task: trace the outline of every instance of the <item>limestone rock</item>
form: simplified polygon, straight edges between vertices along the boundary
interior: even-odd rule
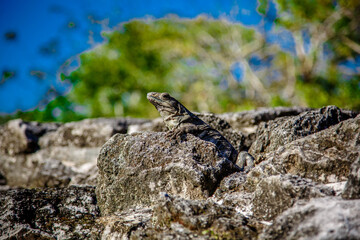
[[[342,194],[342,197],[345,199],[360,199],[360,155],[359,158],[352,164],[349,176]]]
[[[85,185],[96,186],[97,184],[98,171],[97,164],[95,163],[88,163],[90,164],[83,165],[82,168],[83,171],[76,172],[75,176],[71,178],[69,185]]]
[[[299,114],[298,116],[281,118],[265,123],[260,124],[256,134],[256,140],[252,145],[249,151],[252,156],[257,156],[258,162],[262,161],[261,154],[277,150],[279,148],[293,141],[315,133],[328,128],[350,118],[354,118],[357,114],[353,112],[340,109],[334,106],[328,106],[317,110],[310,111]]]
[[[223,179],[218,187],[216,192],[220,192],[219,193],[223,192],[236,191],[241,189],[240,187],[244,185],[246,181],[246,173],[242,172],[237,172],[227,176]]]
[[[249,217],[253,215],[252,206],[253,196],[253,192],[246,191],[246,182],[247,174],[244,172],[236,172],[224,178],[221,182],[219,186],[211,198],[214,201],[224,206],[229,206],[234,208],[245,216],[249,216]]]
[[[338,198],[328,198],[317,198],[310,200],[307,204],[299,203],[286,211],[276,218],[272,225],[268,228],[260,235],[259,239],[264,239],[268,240],[275,239],[330,239],[359,239],[360,233],[360,200],[342,200]]]
[[[172,235],[179,236],[179,235],[188,239],[200,238],[207,239],[211,238],[224,239],[253,239],[257,234],[255,224],[231,207],[225,207],[215,203],[210,200],[206,201],[202,200],[192,200],[169,196],[168,194],[164,194],[162,198],[154,208],[153,218],[154,228],[162,230],[162,234],[159,234],[155,231],[145,231],[144,233],[146,237],[160,239],[159,235],[162,237]]]
[[[102,145],[114,134],[118,132],[126,132],[130,125],[143,123],[149,120],[124,118],[118,119],[108,119],[101,118],[97,119],[89,119],[77,122],[73,122],[65,124],[26,122],[19,120],[10,121],[0,127],[0,171],[6,180],[7,184],[14,187],[64,187],[70,184],[95,185],[97,173],[96,160]]]
[[[150,208],[138,208],[136,209],[128,209],[110,216],[101,217],[97,219],[97,223],[102,227],[103,231],[101,232],[100,239],[143,239],[146,237],[140,237],[134,232],[143,232],[152,227],[151,221],[153,210]]]
[[[96,161],[100,148],[86,148],[64,147],[52,147],[48,148],[42,149],[34,153],[17,155],[16,156],[0,155],[0,170],[6,179],[8,185],[15,187],[64,187],[69,185],[71,180],[74,179],[72,184],[77,184],[94,185],[96,182],[97,169],[96,165]]]
[[[212,143],[204,141],[191,134],[184,134],[178,139],[172,139],[163,131],[167,131],[161,119],[151,121],[131,119],[93,119],[64,124],[47,124],[15,120],[0,126],[0,239],[203,239],[257,239],[262,231],[261,239],[358,239],[360,218],[359,209],[360,119],[355,113],[330,106],[317,110],[309,110],[302,108],[286,108],[266,109],[217,115],[204,113],[196,114],[227,138],[240,153],[235,166]],[[12,189],[12,187],[42,187],[42,189]],[[148,132],[129,134],[114,134],[140,131]],[[97,186],[95,199],[94,188],[88,185]],[[242,172],[237,164],[245,168]]]
[[[294,116],[298,115],[303,112],[311,110],[309,108],[297,107],[278,107],[274,108],[261,108],[253,110],[233,113],[229,113],[219,114],[218,117],[223,119],[229,123],[232,127],[232,128],[243,131],[245,133],[251,133],[256,131],[256,126],[263,122],[267,122],[274,119],[286,116]]]
[[[333,183],[342,181],[346,181],[350,171],[351,164],[357,159],[360,154],[360,115],[355,118],[349,119],[324,130],[296,140],[278,149],[265,155],[266,161],[259,164],[250,171],[248,179],[251,186],[256,185],[258,181],[255,179],[260,179],[264,176],[268,176],[287,173],[300,176],[304,178],[309,178],[316,182],[323,183]]]
[[[258,219],[265,220],[271,220],[294,204],[297,200],[308,200],[312,198],[331,196],[336,193],[331,188],[321,185],[316,184],[308,179],[304,179],[300,177],[292,175],[277,175],[262,179],[256,187],[253,200],[252,201],[254,214]]]
[[[240,170],[230,160],[221,155],[221,154],[213,143],[202,140],[190,134],[186,135],[186,141],[179,142],[168,138],[165,133],[148,132],[129,135],[123,134],[118,134],[114,136],[103,146],[98,159],[98,165],[99,173],[97,189],[97,195],[100,208],[103,214],[107,215],[120,210],[137,207],[148,207],[154,204],[158,197],[159,192],[165,192],[191,199],[203,199],[210,196],[215,190],[222,178],[234,172]]]
[[[100,147],[113,135],[117,133],[126,133],[128,129],[129,125],[133,125],[143,123],[149,120],[138,119],[124,118],[116,118],[112,119],[102,118],[97,118],[95,119],[86,119],[81,121],[75,122],[70,122],[62,125],[56,131],[45,135],[40,139],[39,144],[41,148],[45,148],[51,146],[61,146],[84,147]]]
[[[12,156],[0,155],[0,168],[4,176],[5,176],[7,185],[15,187],[27,187],[31,188],[36,187],[64,187],[68,185],[71,179],[75,174],[70,167],[66,166],[59,161],[55,159],[43,159],[40,152],[32,154]]]
[[[335,196],[341,196],[342,193],[345,187],[346,183],[346,181],[339,181],[341,182],[329,183],[323,185],[329,187],[334,190]]]
[[[0,126],[0,154],[4,154],[8,155],[13,156],[17,154],[28,153],[34,152],[39,149],[38,142],[39,138],[43,135],[48,132],[55,131],[59,125],[55,123],[44,123],[30,122],[26,122],[20,119],[15,119],[17,120],[12,120],[3,125]]]
[[[0,192],[0,239],[96,239],[101,230],[100,226],[96,224],[95,220],[99,215],[99,211],[96,205],[96,199],[94,191],[94,187],[70,187],[68,188],[60,188],[56,189],[52,188],[46,189],[16,189]]]
[[[152,208],[144,208],[128,209],[110,216],[101,217],[97,222],[101,225],[104,230],[101,235],[101,239],[254,239],[258,233],[258,223],[244,216],[233,207],[225,206],[216,203],[211,200],[191,200],[169,195],[165,193],[160,193],[156,205]]]
[[[160,117],[161,118],[156,118],[148,122],[138,124],[130,125],[127,133],[130,134],[140,132],[149,132],[147,131],[156,132],[164,132],[168,131],[168,129],[164,123],[162,118]]]
[[[245,151],[243,151],[239,152],[239,155],[238,155],[236,164],[242,169],[245,169],[246,173],[247,172],[252,168],[254,167],[254,157],[249,154],[249,153]]]

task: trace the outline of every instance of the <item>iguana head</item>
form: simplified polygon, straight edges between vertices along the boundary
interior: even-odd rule
[[[185,117],[189,116],[187,109],[180,103],[175,99],[168,94],[169,93],[163,93],[151,92],[147,94],[147,98],[156,108],[159,112],[168,128],[171,130],[178,126],[181,123]]]

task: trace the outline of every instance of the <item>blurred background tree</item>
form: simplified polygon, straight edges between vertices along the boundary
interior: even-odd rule
[[[358,17],[360,12],[360,2],[357,0],[341,0],[337,1],[327,0],[320,0],[316,1],[308,0],[301,1],[295,0],[277,0],[280,12],[276,22],[279,27],[283,27],[291,31],[294,41],[296,53],[291,56],[281,59],[279,65],[285,67],[282,69],[288,72],[283,75],[288,80],[293,79],[293,82],[289,81],[284,89],[281,98],[294,104],[299,105],[306,105],[312,107],[319,107],[331,104],[341,107],[360,110],[360,71],[359,67],[360,63],[360,18]],[[260,5],[265,9],[269,2],[265,0]],[[268,14],[264,10],[263,14]]]
[[[113,117],[117,116],[156,117],[159,113],[146,101],[146,93],[152,91],[167,91],[193,111],[228,112],[266,106],[289,106],[294,105],[316,107],[333,104],[343,108],[360,110],[360,17],[360,2],[356,0],[317,0],[277,0],[278,16],[272,16],[269,10],[270,2],[266,0],[259,0],[258,11],[266,18],[276,19],[275,33],[286,30],[291,32],[293,51],[285,50],[277,44],[269,43],[266,29],[249,28],[224,20],[216,20],[203,16],[190,20],[180,19],[174,16],[158,20],[131,21],[121,25],[113,31],[104,33],[108,41],[80,55],[81,66],[69,74],[62,74],[62,79],[70,81],[74,87],[67,96],[58,96],[43,109],[30,112],[20,112],[14,115],[28,120],[49,121],[65,121],[76,120],[88,117]]]
[[[67,77],[75,86],[69,96],[71,100],[84,105],[89,111],[90,117],[108,116],[137,116],[146,117],[159,115],[149,104],[146,98],[146,93],[152,91],[170,92],[173,96],[180,99],[186,106],[195,111],[209,111],[213,112],[234,111],[241,109],[247,104],[253,106],[266,104],[266,98],[261,96],[254,102],[244,102],[251,88],[246,88],[245,85],[256,85],[263,90],[263,95],[267,94],[261,82],[253,72],[247,61],[250,55],[264,48],[265,42],[262,36],[253,29],[249,29],[226,21],[212,20],[205,17],[200,17],[194,20],[183,20],[174,17],[146,22],[140,21],[134,21],[124,24],[118,30],[105,34],[109,42],[81,55],[81,66]],[[237,80],[231,72],[236,65],[241,64],[245,76]]]

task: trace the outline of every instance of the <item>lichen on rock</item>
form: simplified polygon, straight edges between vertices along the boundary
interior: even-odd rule
[[[360,115],[331,105],[320,109],[287,108],[261,109],[236,113],[215,114],[201,113],[195,114],[226,138],[241,154],[235,163],[210,141],[205,141],[186,131],[176,138],[171,138],[162,122],[155,120],[131,119],[93,119],[63,124],[27,122],[20,120],[14,120],[0,126],[0,239],[258,239],[358,239],[360,228],[359,199]]]
[[[212,195],[222,178],[238,170],[238,168],[228,159],[223,157],[217,150],[215,144],[202,140],[191,135],[188,135],[186,141],[179,142],[169,139],[165,133],[153,133],[149,132],[129,135],[118,134],[114,136],[103,146],[98,159],[99,177],[98,176],[97,194],[100,208],[105,215],[121,210],[132,207],[148,207],[154,205],[160,192],[165,192],[191,199],[204,199]]]

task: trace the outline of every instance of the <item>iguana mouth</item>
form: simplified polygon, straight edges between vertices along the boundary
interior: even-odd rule
[[[162,106],[163,108],[171,108],[170,104],[168,103],[164,100],[158,97],[159,93],[153,92],[149,92],[147,95],[147,99],[156,107]],[[166,109],[162,109],[164,110]]]
[[[152,102],[155,102],[159,104],[163,103],[163,101],[155,96],[156,93],[154,92],[150,92],[147,94],[147,98],[150,102],[154,103]]]

